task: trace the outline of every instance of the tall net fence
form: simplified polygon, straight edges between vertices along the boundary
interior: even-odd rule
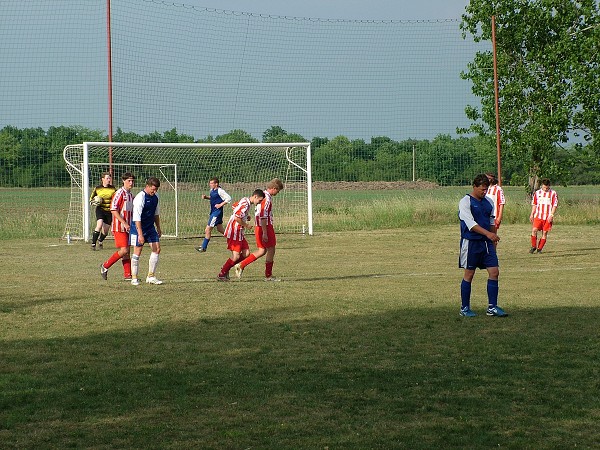
[[[464,106],[478,104],[469,82],[459,78],[477,51],[487,46],[462,37],[458,18],[441,21],[358,21],[279,17],[202,8],[201,1],[111,0],[111,65],[107,49],[107,1],[80,0],[2,0],[0,6],[0,187],[4,191],[0,222],[23,211],[35,217],[42,203],[67,218],[70,200],[70,176],[61,154],[67,145],[109,140],[108,71],[112,68],[112,140],[116,142],[232,143],[237,142],[311,142],[314,182],[424,180],[440,185],[468,185],[474,173],[495,167],[495,149],[475,137],[459,137],[455,130],[468,125]],[[49,223],[42,214],[31,222]],[[52,199],[40,201],[40,194]],[[30,192],[39,187],[43,194]]]

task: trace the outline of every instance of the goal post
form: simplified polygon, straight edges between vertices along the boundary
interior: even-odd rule
[[[278,232],[313,234],[311,156],[310,143],[155,143],[85,142],[81,144],[67,145],[62,152],[71,181],[70,206],[64,233],[75,239],[89,240],[95,223],[94,208],[89,205],[89,198],[93,187],[97,185],[103,172],[113,173],[113,183],[117,189],[121,186],[121,174],[131,171],[136,177],[133,195],[142,190],[148,177],[155,176],[161,180],[160,194],[161,226],[164,236],[183,238],[201,236],[205,227],[210,204],[201,197],[209,191],[208,180],[213,177],[219,178],[221,186],[232,196],[233,201],[251,194],[255,188],[265,189],[268,182],[274,178],[280,178],[284,183],[284,189],[274,199],[275,209],[275,227]],[[225,221],[232,210],[225,209]]]

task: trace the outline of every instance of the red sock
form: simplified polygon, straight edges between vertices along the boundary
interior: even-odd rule
[[[542,238],[543,239],[540,239],[538,247],[538,250],[542,250],[546,242],[546,239]]]
[[[125,259],[122,259],[122,263],[124,271],[124,277],[127,278],[131,278],[131,259],[129,258]]]
[[[121,258],[117,250],[104,264],[104,266],[107,270],[108,269]]]
[[[269,262],[266,262],[265,265],[265,276],[266,278],[270,278],[272,275],[273,261]]]
[[[240,264],[241,268],[243,269],[248,265],[253,262],[257,260],[257,257],[253,254],[251,254],[243,260]]]
[[[537,237],[532,235],[531,238],[531,245],[533,248],[537,247]]]
[[[229,272],[232,267],[236,264],[236,262],[231,260],[231,258],[229,258],[222,267],[219,276],[223,276]]]

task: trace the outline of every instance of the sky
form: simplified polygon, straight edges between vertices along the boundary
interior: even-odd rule
[[[460,18],[469,1],[465,0],[251,0],[186,0],[186,3],[218,9],[253,13],[270,15],[332,19],[369,20],[412,20],[455,19]]]
[[[468,125],[463,108],[475,101],[468,82],[459,77],[472,59],[476,48],[462,39],[458,25],[468,0],[112,0],[113,129],[142,133],[175,129],[198,138],[223,134],[235,129],[243,129],[259,139],[268,127],[276,125],[310,139],[314,136],[364,138],[387,135],[395,139],[433,137]],[[108,125],[105,0],[1,0],[0,7],[0,80],[0,129],[6,126],[47,128],[51,126],[76,125],[107,131]]]

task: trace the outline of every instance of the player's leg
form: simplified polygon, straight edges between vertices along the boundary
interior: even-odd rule
[[[149,267],[148,274],[146,279],[146,283],[159,285],[163,283],[161,280],[157,279],[156,274],[159,261],[159,257],[161,249],[157,233],[156,236],[148,236],[148,240],[151,250],[149,261]]]
[[[548,234],[552,228],[552,222],[546,221],[543,226],[542,229],[542,238],[541,238],[537,248],[537,253],[541,253],[546,243]]]
[[[268,226],[268,246],[266,250],[265,263],[265,281],[278,281],[280,280],[272,276],[274,260],[276,249],[276,236],[274,230],[272,226]]]
[[[477,259],[479,255],[478,248],[480,246],[479,241],[470,241],[466,239],[461,239],[460,243],[459,260],[459,268],[463,268],[464,272],[460,287],[461,304],[460,315],[466,317],[473,317],[477,315],[470,309],[470,305],[472,282],[478,262]]]
[[[138,277],[139,269],[139,262],[143,247],[144,244],[138,244],[137,234],[130,234],[130,245],[133,246],[133,255],[131,255],[131,278],[132,276],[131,284],[136,286],[140,284]]]
[[[98,212],[96,213],[97,219],[97,221],[96,226],[93,232],[92,238],[91,249],[94,250],[96,249],[96,244],[101,233],[102,228],[104,223],[102,217],[98,217]]]
[[[100,249],[103,248],[103,243],[108,234],[109,233],[112,221],[112,214],[104,211],[103,214],[103,222],[98,240],[98,246]]]
[[[534,219],[534,223],[531,234],[531,247],[529,253],[533,253],[536,251],[537,247],[537,238],[539,229],[536,225],[536,223],[538,219]]]

